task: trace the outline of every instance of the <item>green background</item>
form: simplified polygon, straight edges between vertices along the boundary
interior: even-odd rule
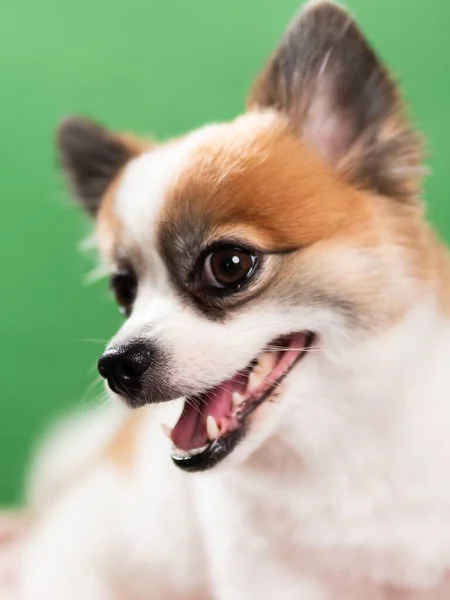
[[[3,0],[0,10],[0,180],[2,264],[0,330],[1,339],[0,432],[0,503],[19,500],[25,464],[33,443],[47,422],[73,405],[90,402],[102,389],[96,382],[95,363],[105,340],[121,322],[104,282],[83,286],[83,279],[95,263],[77,250],[77,244],[89,230],[89,223],[67,200],[58,172],[53,145],[53,132],[59,119],[70,112],[90,115],[113,127],[153,133],[160,137],[175,135],[208,121],[231,118],[242,109],[249,84],[299,5],[297,0],[173,0],[162,2],[151,0],[79,0],[70,3],[59,0]],[[348,5],[356,14],[364,30],[401,81],[416,122],[429,140],[430,154],[428,162],[433,172],[427,183],[430,217],[445,236],[450,237],[447,160],[450,155],[450,122],[448,111],[450,88],[450,0],[348,0]]]

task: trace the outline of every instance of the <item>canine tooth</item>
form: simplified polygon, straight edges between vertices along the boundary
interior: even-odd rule
[[[253,370],[250,374],[248,379],[247,388],[247,392],[251,393],[252,392],[259,387],[260,383],[263,381],[264,377],[261,377],[260,373],[257,371]]]
[[[259,358],[258,362],[255,368],[257,369],[259,374],[264,377],[273,369],[276,364],[277,360],[275,353],[271,352],[264,352]]]
[[[239,392],[236,391],[232,393],[232,403],[235,408],[239,407],[242,402],[244,401],[245,397],[244,395]]]
[[[259,387],[259,386],[274,367],[276,363],[276,357],[274,353],[268,352],[264,352],[258,359],[258,361],[253,370],[250,374],[248,379],[247,390],[248,392],[252,392]]]
[[[214,441],[219,435],[220,433],[219,428],[215,419],[212,415],[209,415],[206,420],[206,424],[207,436],[210,441]]]
[[[165,436],[171,440],[171,429],[167,424],[163,423],[161,423],[161,428]]]

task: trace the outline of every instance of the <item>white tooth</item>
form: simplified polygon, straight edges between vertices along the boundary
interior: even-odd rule
[[[198,448],[190,449],[189,452],[190,455],[193,456],[200,454],[203,452],[208,448],[209,444],[205,444],[204,446]]]
[[[172,456],[179,459],[185,459],[190,457],[191,456],[189,452],[183,450],[174,445],[172,448]]]
[[[171,429],[167,424],[163,423],[161,423],[161,428],[165,436],[169,438],[171,441],[171,434],[172,430]]]
[[[259,358],[256,367],[263,378],[265,378],[270,371],[275,367],[277,360],[276,354],[273,352],[264,352]]]
[[[191,457],[202,453],[208,448],[209,444],[207,444],[198,448],[194,448],[187,451],[181,449],[174,445],[173,445],[171,454],[174,458],[182,460],[187,459]]]
[[[248,380],[247,386],[247,390],[245,390],[249,393],[251,393],[256,389],[257,389],[263,380],[263,377],[261,377],[260,373],[253,370],[250,374]]]
[[[276,355],[271,352],[264,352],[258,359],[258,361],[253,370],[250,374],[248,380],[247,387],[247,391],[251,393],[252,392],[259,387],[266,377],[272,370],[276,364]]]
[[[212,415],[209,415],[206,420],[206,424],[207,436],[210,441],[214,441],[219,435],[220,433],[219,428],[215,419]]]
[[[245,396],[242,394],[236,391],[232,393],[232,403],[235,408],[239,407],[241,403],[245,400]]]

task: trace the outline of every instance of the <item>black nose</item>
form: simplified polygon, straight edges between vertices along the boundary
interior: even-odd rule
[[[153,353],[150,345],[144,342],[138,341],[109,350],[100,357],[98,364],[98,370],[101,376],[107,380],[109,386],[114,392],[123,393],[135,392],[139,390],[142,376],[150,368]]]

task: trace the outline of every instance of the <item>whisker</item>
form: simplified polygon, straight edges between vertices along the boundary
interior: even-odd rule
[[[192,401],[195,399],[187,397],[185,399],[188,404],[197,412],[201,415],[202,414],[199,406],[194,402]]]
[[[305,352],[314,351],[319,351],[317,350],[323,351],[323,348],[320,346],[296,347],[288,346],[284,347],[280,346],[265,346],[260,353],[268,351],[268,352],[289,351],[289,350],[300,351],[304,350]],[[241,344],[239,345],[227,346],[227,350],[236,350],[234,349],[253,347],[253,345],[247,344],[249,345]]]
[[[73,340],[77,343],[91,343],[96,344],[105,345],[109,343],[109,340],[98,339],[92,338],[86,338],[84,339],[79,339]]]
[[[81,403],[85,403],[88,399],[88,396],[96,386],[100,385],[103,381],[100,376],[94,378],[94,379],[88,386],[81,399]],[[102,390],[97,397],[98,398],[102,395],[108,395],[106,390]]]
[[[278,322],[261,323],[257,325],[239,330],[235,332],[228,334],[222,338],[222,340],[232,336],[236,335],[257,329],[271,327],[275,327],[281,325],[285,325],[292,324],[296,330],[297,324],[293,321],[276,321]]]

